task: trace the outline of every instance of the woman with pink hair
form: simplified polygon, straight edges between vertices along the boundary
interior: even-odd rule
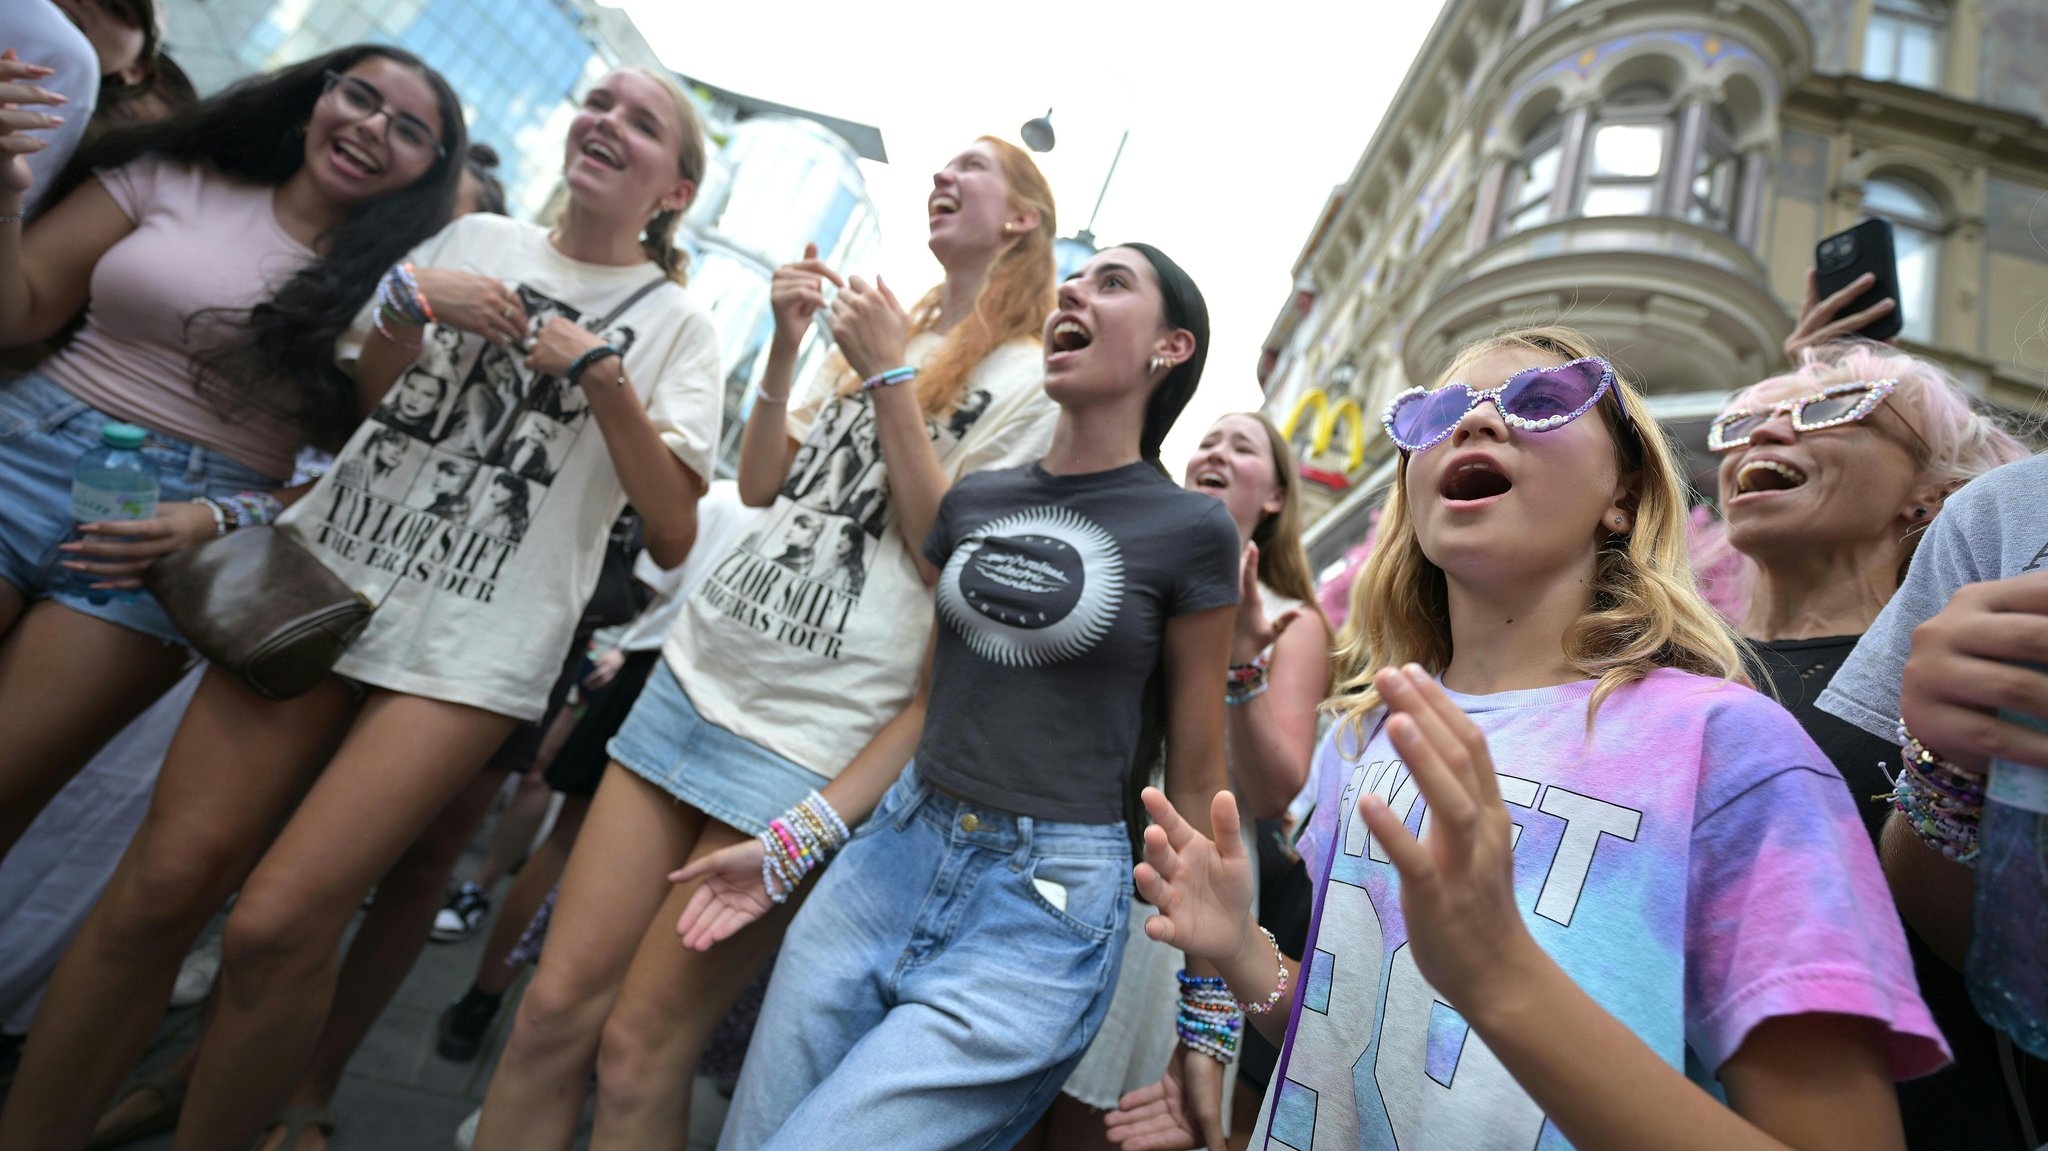
[[[1718,474],[1725,538],[1710,541],[1697,559],[1718,577],[1710,591],[1757,653],[1757,670],[1842,774],[1874,841],[1885,820],[1899,748],[1816,708],[1815,701],[1899,585],[1917,542],[1951,493],[1982,472],[2029,454],[2023,445],[1984,414],[1941,366],[1883,345],[1855,341],[1808,348],[1792,370],[1737,392],[1710,428],[1709,448],[1720,455]],[[1901,1110],[1909,1147],[2020,1148],[2023,1144],[2016,1103],[2006,1086],[1995,1036],[1972,1012],[1961,976],[1907,931],[1923,996],[1954,1050],[1955,1064],[1932,1076],[1900,1085]]]

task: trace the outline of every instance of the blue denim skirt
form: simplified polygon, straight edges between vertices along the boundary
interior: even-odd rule
[[[802,801],[811,790],[824,788],[829,779],[701,717],[664,659],[651,673],[627,720],[605,748],[614,761],[706,814],[752,836],[766,829],[768,823]]]
[[[78,457],[99,445],[103,426],[123,421],[82,401],[39,374],[31,373],[0,386],[0,578],[31,600],[51,599],[75,611],[170,642],[183,640],[149,594],[94,603],[61,565],[59,546],[72,537],[71,481]],[[245,491],[268,491],[278,487],[277,481],[225,455],[189,442],[151,431],[141,453],[158,468],[160,502],[188,501],[203,495],[222,497]]]

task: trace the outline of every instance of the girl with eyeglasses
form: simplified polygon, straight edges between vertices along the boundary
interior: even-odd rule
[[[1247,915],[1251,887],[1231,801],[1217,799],[1213,842],[1154,795],[1138,887],[1159,908],[1148,931],[1218,965],[1227,995],[1285,1049],[1251,1144],[1254,1148],[1534,1147],[1848,1150],[1903,1147],[1892,1082],[1939,1068],[1947,1052],[1915,989],[1895,910],[1838,774],[1783,709],[1747,688],[1738,639],[1697,593],[1687,564],[1685,490],[1669,448],[1638,397],[1575,331],[1543,327],[1508,332],[1461,350],[1435,389],[1414,389],[1391,404],[1383,422],[1402,455],[1374,551],[1354,590],[1332,731],[1319,750],[1319,800],[1299,846],[1318,887],[1308,963],[1283,958]],[[1163,1097],[1112,1119],[1128,1148],[1186,1145],[1185,1102]]]
[[[293,1091],[313,1052],[335,988],[338,944],[364,897],[521,722],[539,719],[600,566],[610,524],[627,501],[644,510],[649,551],[663,564],[680,563],[695,540],[695,503],[711,470],[723,391],[711,319],[685,293],[672,233],[705,170],[704,133],[690,98],[670,79],[629,69],[595,82],[568,128],[563,155],[568,201],[554,229],[488,214],[467,215],[385,267],[377,298],[322,355],[348,365],[364,393],[383,396],[416,361],[454,385],[428,403],[391,391],[341,448],[336,465],[279,519],[277,528],[377,606],[367,627],[325,679],[301,697],[269,701],[218,668],[204,678],[167,757],[150,811],[99,905],[60,965],[34,1023],[0,1132],[0,1144],[68,1151],[83,1143],[95,1115],[147,1044],[184,952],[231,892],[240,891],[224,928],[220,989],[178,1123],[177,1148],[249,1147]],[[460,455],[451,418],[461,389],[493,386],[491,364],[512,363],[524,410],[478,460]],[[509,472],[516,429],[541,419],[530,401],[556,380],[588,399],[556,433],[565,447],[546,483]],[[426,511],[438,463],[475,463],[473,525]],[[375,485],[366,464],[395,430],[406,448]],[[399,136],[388,95],[373,117],[354,122]],[[420,321],[464,330],[453,352]],[[345,137],[344,161],[360,163],[360,133]],[[362,100],[342,75],[334,99]]]
[[[1817,702],[1905,577],[1908,562],[1950,494],[1977,475],[2028,454],[2024,446],[1981,412],[1945,371],[1928,361],[1868,342],[1824,344],[1807,352],[1798,367],[1738,392],[1709,429],[1709,449],[1719,454],[1720,534],[1709,534],[1709,555],[1729,554],[1740,563],[1729,575],[1741,633],[1754,648],[1756,668],[1839,772],[1874,846],[1879,841],[1901,756],[1890,715],[1881,738],[1818,708]],[[1909,1147],[1965,1146],[1992,1151],[2031,1151],[2017,1120],[2021,1110],[2007,1084],[1996,1036],[1971,1007],[1961,975],[1909,928],[1908,937],[1918,985],[1955,1056],[1954,1066],[1899,1087],[1900,1110]]]
[[[211,537],[225,520],[197,500],[271,491],[289,479],[302,444],[335,448],[379,397],[334,367],[332,349],[393,261],[449,219],[466,141],[458,99],[441,78],[401,49],[351,47],[245,83],[161,123],[112,131],[80,153],[75,187],[54,189],[44,213],[25,232],[18,216],[31,176],[21,153],[0,151],[0,344],[21,345],[50,338],[84,312],[77,335],[33,372],[0,388],[0,739],[0,849],[8,849],[43,806],[103,743],[175,682],[187,657],[175,628],[140,587],[140,572],[152,559]],[[72,465],[117,420],[147,429],[145,452],[160,472],[160,505],[152,519],[72,526],[69,503]],[[359,88],[389,113],[368,118],[347,94]]]

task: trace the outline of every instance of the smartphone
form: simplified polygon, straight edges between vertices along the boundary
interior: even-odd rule
[[[1837,315],[1852,315],[1890,297],[1895,303],[1893,309],[1854,334],[1874,340],[1884,340],[1897,336],[1904,326],[1891,224],[1883,219],[1867,218],[1850,229],[1824,238],[1816,246],[1815,261],[1819,296],[1822,300],[1842,289],[1866,272],[1876,276],[1872,286],[1843,308]]]

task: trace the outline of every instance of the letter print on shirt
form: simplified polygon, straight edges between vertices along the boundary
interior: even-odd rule
[[[826,401],[794,458],[776,504],[706,578],[700,592],[723,613],[781,643],[837,660],[850,619],[871,577],[891,522],[890,494],[869,392],[862,391]],[[990,406],[992,393],[977,387],[950,414],[925,420],[927,433],[939,458],[944,462]]]
[[[1377,757],[1352,768],[1337,798],[1339,818],[1297,1021],[1284,1068],[1250,1146],[1268,1151],[1355,1151],[1360,1148],[1454,1148],[1478,1151],[1531,1151],[1565,1144],[1539,1108],[1459,1015],[1423,979],[1410,951],[1396,892],[1382,880],[1392,865],[1356,810],[1366,792],[1380,796],[1414,833],[1427,824],[1429,814],[1403,761]],[[1568,928],[1598,854],[1637,839],[1641,813],[1557,787],[1497,772],[1501,792],[1513,819],[1517,902],[1560,928]]]
[[[522,354],[439,325],[429,328],[420,353],[373,412],[370,433],[352,443],[336,466],[331,496],[314,539],[339,557],[482,602],[490,600],[497,575],[515,553],[580,437],[593,433],[587,400],[579,386],[525,369]],[[575,323],[580,310],[519,284],[531,335],[556,315]],[[606,341],[624,353],[635,343],[635,329],[622,323],[604,334]]]
[[[1116,541],[1096,523],[1064,507],[1043,507],[995,519],[967,536],[953,552],[939,580],[938,611],[976,653],[986,660],[1014,667],[1035,667],[1068,660],[1091,649],[1115,622],[1123,599],[1124,563]]]

